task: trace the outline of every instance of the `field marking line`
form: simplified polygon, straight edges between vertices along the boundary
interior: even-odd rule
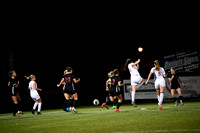
[[[148,130],[134,131],[128,131],[122,132],[124,131],[120,132],[112,132],[115,133],[153,133],[168,132],[199,132],[200,130],[200,129],[178,129],[170,130],[165,129],[161,130]]]

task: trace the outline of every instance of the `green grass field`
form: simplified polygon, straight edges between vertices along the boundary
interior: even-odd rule
[[[13,117],[11,113],[7,114],[0,114],[0,132],[4,133],[11,132],[9,133],[19,132],[23,132],[28,133],[32,132],[39,133],[78,133],[130,133],[169,132],[177,133],[180,132],[200,132],[200,102],[185,102],[184,106],[180,106],[175,107],[173,103],[163,103],[164,109],[160,111],[157,106],[156,103],[152,104],[139,104],[137,108],[135,108],[130,105],[121,105],[121,112],[116,112],[112,109],[101,109],[100,106],[96,107],[85,107],[77,108],[78,112],[79,113],[65,112],[61,110],[42,110],[42,115],[32,115],[31,112],[25,112],[25,114],[18,117]]]

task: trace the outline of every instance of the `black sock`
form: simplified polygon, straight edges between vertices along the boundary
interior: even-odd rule
[[[122,104],[123,103],[119,102],[117,104],[117,109],[119,109],[119,108]]]
[[[65,111],[67,107],[69,107],[68,103],[69,101],[70,100],[66,100],[65,99],[63,108]]]
[[[116,106],[118,102],[118,99],[114,99],[113,106]]]
[[[14,114],[15,116],[18,110],[18,104],[14,104],[13,116]]]
[[[73,107],[76,107],[76,105],[78,101],[79,100],[74,100],[73,103]]]
[[[182,100],[183,96],[179,96],[179,100]]]
[[[73,100],[69,99],[69,107],[72,107],[72,101]]]
[[[174,102],[176,102],[176,97],[172,98],[174,99]]]

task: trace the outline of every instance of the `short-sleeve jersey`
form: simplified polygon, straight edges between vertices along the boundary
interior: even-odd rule
[[[174,77],[171,82],[171,86],[180,86],[178,79],[179,79],[179,75],[177,74],[173,74],[170,76],[174,75]]]
[[[128,66],[129,71],[132,77],[133,76],[140,76],[139,71],[138,73],[138,69],[136,65],[132,66],[133,63],[130,63]]]
[[[12,87],[10,88],[15,87],[16,83],[17,85],[19,81],[15,78],[14,79],[11,77],[10,77],[8,82],[10,82],[10,86],[8,87]]]
[[[66,84],[65,87],[67,89],[73,89],[74,91],[74,80],[75,78],[73,74],[69,73],[70,74],[66,74],[63,76],[65,84]]]
[[[158,72],[155,67],[153,67],[150,72],[154,73],[156,77],[156,79],[164,79],[163,75],[165,74],[165,71],[161,66]]]
[[[118,87],[118,83],[121,82],[121,78],[118,76],[114,76],[110,78],[111,82],[110,91],[113,92],[119,92]]]
[[[11,92],[13,93],[11,94],[14,94],[18,92],[18,88],[15,87],[16,83],[17,85],[19,81],[15,78],[14,79],[11,77],[10,77],[8,82],[10,83],[9,87]]]
[[[29,84],[30,93],[38,92],[37,91],[37,89],[36,91],[37,85],[38,84],[34,81],[30,81]],[[36,88],[34,86],[34,82],[36,84]]]

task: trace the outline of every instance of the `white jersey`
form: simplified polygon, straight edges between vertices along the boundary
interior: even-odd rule
[[[136,65],[132,66],[133,63],[130,63],[128,66],[129,71],[132,77],[133,76],[140,76],[139,71],[138,73],[138,69]]]
[[[163,75],[165,74],[165,71],[161,66],[158,72],[155,68],[156,67],[153,67],[150,72],[154,73],[156,77],[156,81],[158,79],[164,79]]]
[[[33,95],[38,95],[38,93],[36,89],[37,87],[37,83],[34,81],[30,81],[29,84],[30,93],[31,95],[35,94]],[[34,83],[36,83],[36,88],[34,87]]]

